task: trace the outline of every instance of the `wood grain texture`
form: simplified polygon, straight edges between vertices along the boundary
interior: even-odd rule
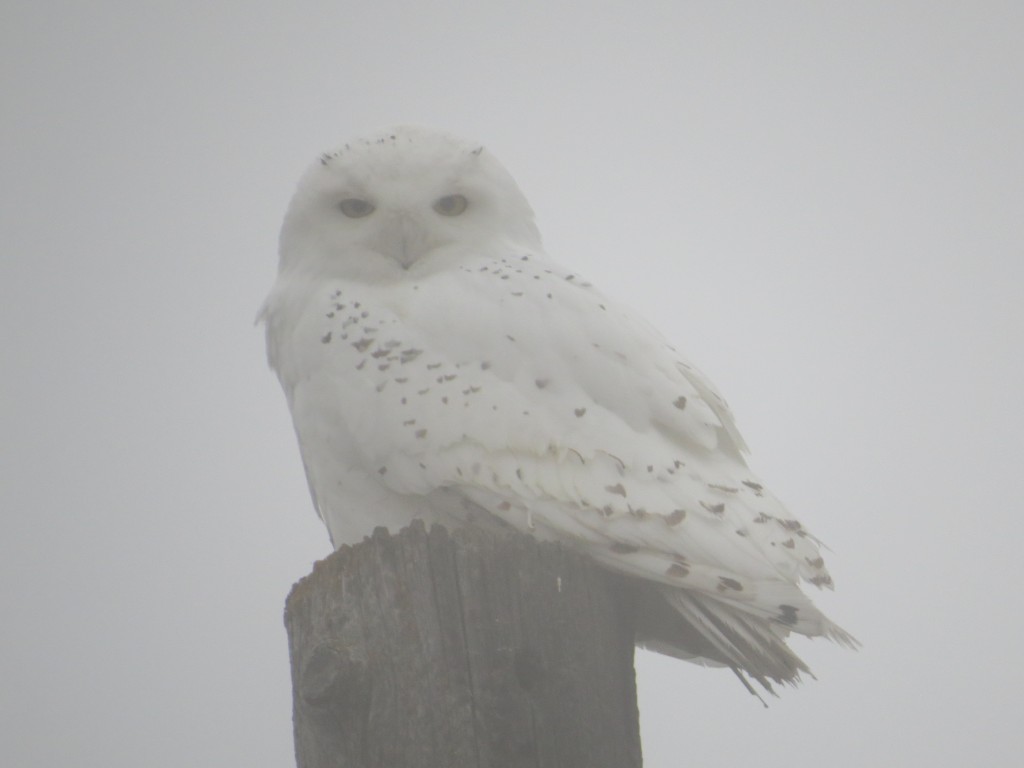
[[[633,661],[633,601],[627,584],[560,546],[513,533],[464,529],[453,533],[416,523],[393,536],[381,529],[358,546],[344,547],[316,565],[312,573],[295,585],[285,605],[293,681],[296,753],[299,768],[637,768],[641,763]]]

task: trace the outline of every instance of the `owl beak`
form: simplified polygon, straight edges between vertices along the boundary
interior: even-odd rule
[[[399,213],[392,216],[387,222],[382,233],[382,251],[396,261],[405,270],[409,269],[423,254],[426,247],[426,236],[423,228],[409,214]]]

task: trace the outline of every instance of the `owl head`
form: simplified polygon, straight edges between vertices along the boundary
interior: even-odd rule
[[[507,171],[481,145],[428,129],[404,126],[350,142],[334,152],[324,154],[304,173],[286,215],[280,238],[281,270],[309,273],[321,277],[376,280],[423,276],[473,257],[491,254],[497,248],[540,249],[540,239],[530,206]]]

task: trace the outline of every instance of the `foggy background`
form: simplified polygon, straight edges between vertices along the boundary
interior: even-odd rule
[[[1015,765],[1023,747],[1021,592],[1024,285],[1024,5],[1016,2],[559,2],[320,2],[270,3],[7,2],[0,12],[0,758],[8,766],[294,766],[283,601],[291,585],[331,550],[312,509],[283,395],[267,367],[254,313],[274,279],[278,223],[301,171],[319,152],[391,123],[420,123],[481,140],[507,165],[532,203],[553,257],[643,313],[721,387],[752,450],[751,466],[823,541],[838,590],[818,602],[865,644],[856,654],[818,640],[793,643],[819,676],[762,708],[729,674],[639,652],[637,662],[645,766],[910,766]]]

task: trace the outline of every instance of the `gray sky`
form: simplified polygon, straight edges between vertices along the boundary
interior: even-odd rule
[[[4,247],[0,263],[0,763],[15,766],[286,766],[292,764],[289,670],[281,612],[288,587],[330,549],[311,507],[287,411],[251,319],[274,277],[279,219],[301,171],[317,153],[371,129],[412,121],[478,138],[501,158],[534,204],[549,252],[644,314],[720,385],[753,449],[751,465],[833,551],[828,558],[839,588],[820,603],[866,644],[857,654],[820,642],[795,643],[819,677],[762,709],[727,673],[640,653],[637,662],[646,767],[713,766],[1015,765],[1023,748],[1021,577],[1024,518],[1020,508],[1024,317],[1024,5],[1016,2],[676,2],[622,3],[297,2],[287,7],[247,3],[8,2],[0,9],[0,217]]]

